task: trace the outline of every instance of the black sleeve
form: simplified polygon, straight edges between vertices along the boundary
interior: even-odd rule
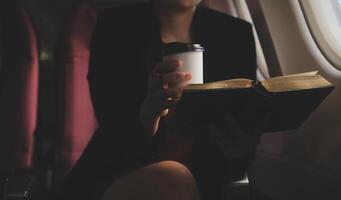
[[[111,152],[119,153],[120,157],[120,165],[126,169],[133,168],[143,164],[149,159],[151,137],[145,131],[140,122],[139,114],[140,106],[145,95],[145,89],[146,82],[143,75],[139,73],[137,60],[134,55],[135,50],[131,48],[131,44],[125,44],[129,39],[129,34],[130,30],[121,16],[126,16],[115,9],[116,14],[112,15],[113,11],[111,11],[109,16],[105,16],[100,17],[91,43],[90,66],[88,76],[91,97],[94,109],[99,126],[98,134],[103,135],[103,144],[107,142]]]
[[[258,67],[257,64],[256,52],[255,41],[253,33],[252,25],[248,22],[242,21],[242,22],[239,26],[239,28],[236,28],[234,36],[235,37],[236,45],[233,50],[234,51],[234,55],[236,60],[233,67],[233,75],[232,73],[233,78],[248,78],[254,80],[256,80],[256,72]]]
[[[140,123],[139,114],[139,108],[143,94],[143,89],[138,86],[145,84],[139,78],[139,73],[134,74],[130,71],[133,67],[133,63],[126,59],[126,50],[120,41],[126,41],[123,36],[123,31],[118,31],[124,29],[124,22],[117,11],[114,17],[111,13],[105,12],[99,16],[95,30],[92,37],[91,46],[90,65],[88,76],[91,98],[99,127],[84,151],[81,157],[64,181],[61,185],[57,192],[57,198],[62,199],[79,199],[83,193],[87,194],[97,183],[109,178],[113,179],[116,177],[129,172],[145,165],[150,162],[150,142],[151,138],[145,132]]]

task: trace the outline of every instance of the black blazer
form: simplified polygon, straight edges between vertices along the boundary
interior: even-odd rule
[[[60,194],[69,194],[66,196],[78,196],[93,187],[98,183],[107,180],[111,182],[113,178],[145,165],[153,161],[153,139],[148,137],[144,132],[139,121],[139,107],[146,94],[148,77],[149,72],[156,63],[161,60],[161,52],[160,25],[157,17],[154,12],[152,3],[140,3],[132,5],[112,8],[105,11],[99,16],[97,25],[92,39],[90,65],[88,76],[93,104],[99,127],[82,156],[64,182]],[[257,65],[252,27],[249,23],[204,7],[199,6],[194,16],[192,26],[195,36],[195,42],[201,43],[205,47],[204,60],[204,82],[241,77],[255,79]],[[225,179],[231,180],[245,172],[253,157],[249,155],[237,161],[231,162],[223,160],[214,144],[209,142],[206,137],[196,143],[199,144],[197,154],[193,156],[194,169],[193,173],[199,182],[199,189],[205,190],[205,185],[213,181]],[[208,158],[203,160],[198,158]]]

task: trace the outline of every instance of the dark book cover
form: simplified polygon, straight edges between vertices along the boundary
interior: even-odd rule
[[[331,92],[334,88],[332,85],[331,87],[319,88],[304,90],[293,91],[285,92],[281,92],[273,93],[272,97],[271,110],[271,119],[267,126],[265,127],[264,132],[271,132],[278,131],[291,130],[299,128],[317,108]]]
[[[176,107],[175,117],[177,125],[183,127],[191,127],[191,129],[202,129],[210,123],[222,123],[225,115],[231,115],[243,130],[252,130],[266,115],[270,115],[270,120],[262,132],[271,132],[289,130],[299,128],[304,122],[323,101],[329,94],[333,90],[334,86],[320,88],[280,92],[273,93],[266,90],[258,81],[252,87],[239,89],[212,89],[196,91],[185,91],[182,96],[180,101]]]

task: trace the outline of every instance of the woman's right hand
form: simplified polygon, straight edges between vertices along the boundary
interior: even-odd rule
[[[186,82],[191,79],[191,74],[184,72],[179,72],[179,68],[181,68],[182,63],[178,60],[174,60],[170,61],[166,61],[158,63],[155,67],[153,71],[150,75],[148,83],[148,90],[147,95],[141,105],[140,110],[140,119],[143,125],[146,129],[149,134],[153,135],[157,132],[160,118],[168,114],[169,108],[173,107],[177,104],[181,97],[183,89],[186,85]]]

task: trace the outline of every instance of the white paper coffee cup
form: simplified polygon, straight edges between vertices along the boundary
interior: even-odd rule
[[[204,48],[199,44],[190,44],[174,42],[175,43],[168,43],[164,45],[163,50],[163,59],[164,61],[171,60],[180,60],[182,63],[182,67],[178,70],[182,72],[187,72],[191,74],[192,75],[192,79],[187,82],[187,84],[202,84],[203,82],[203,56]]]

